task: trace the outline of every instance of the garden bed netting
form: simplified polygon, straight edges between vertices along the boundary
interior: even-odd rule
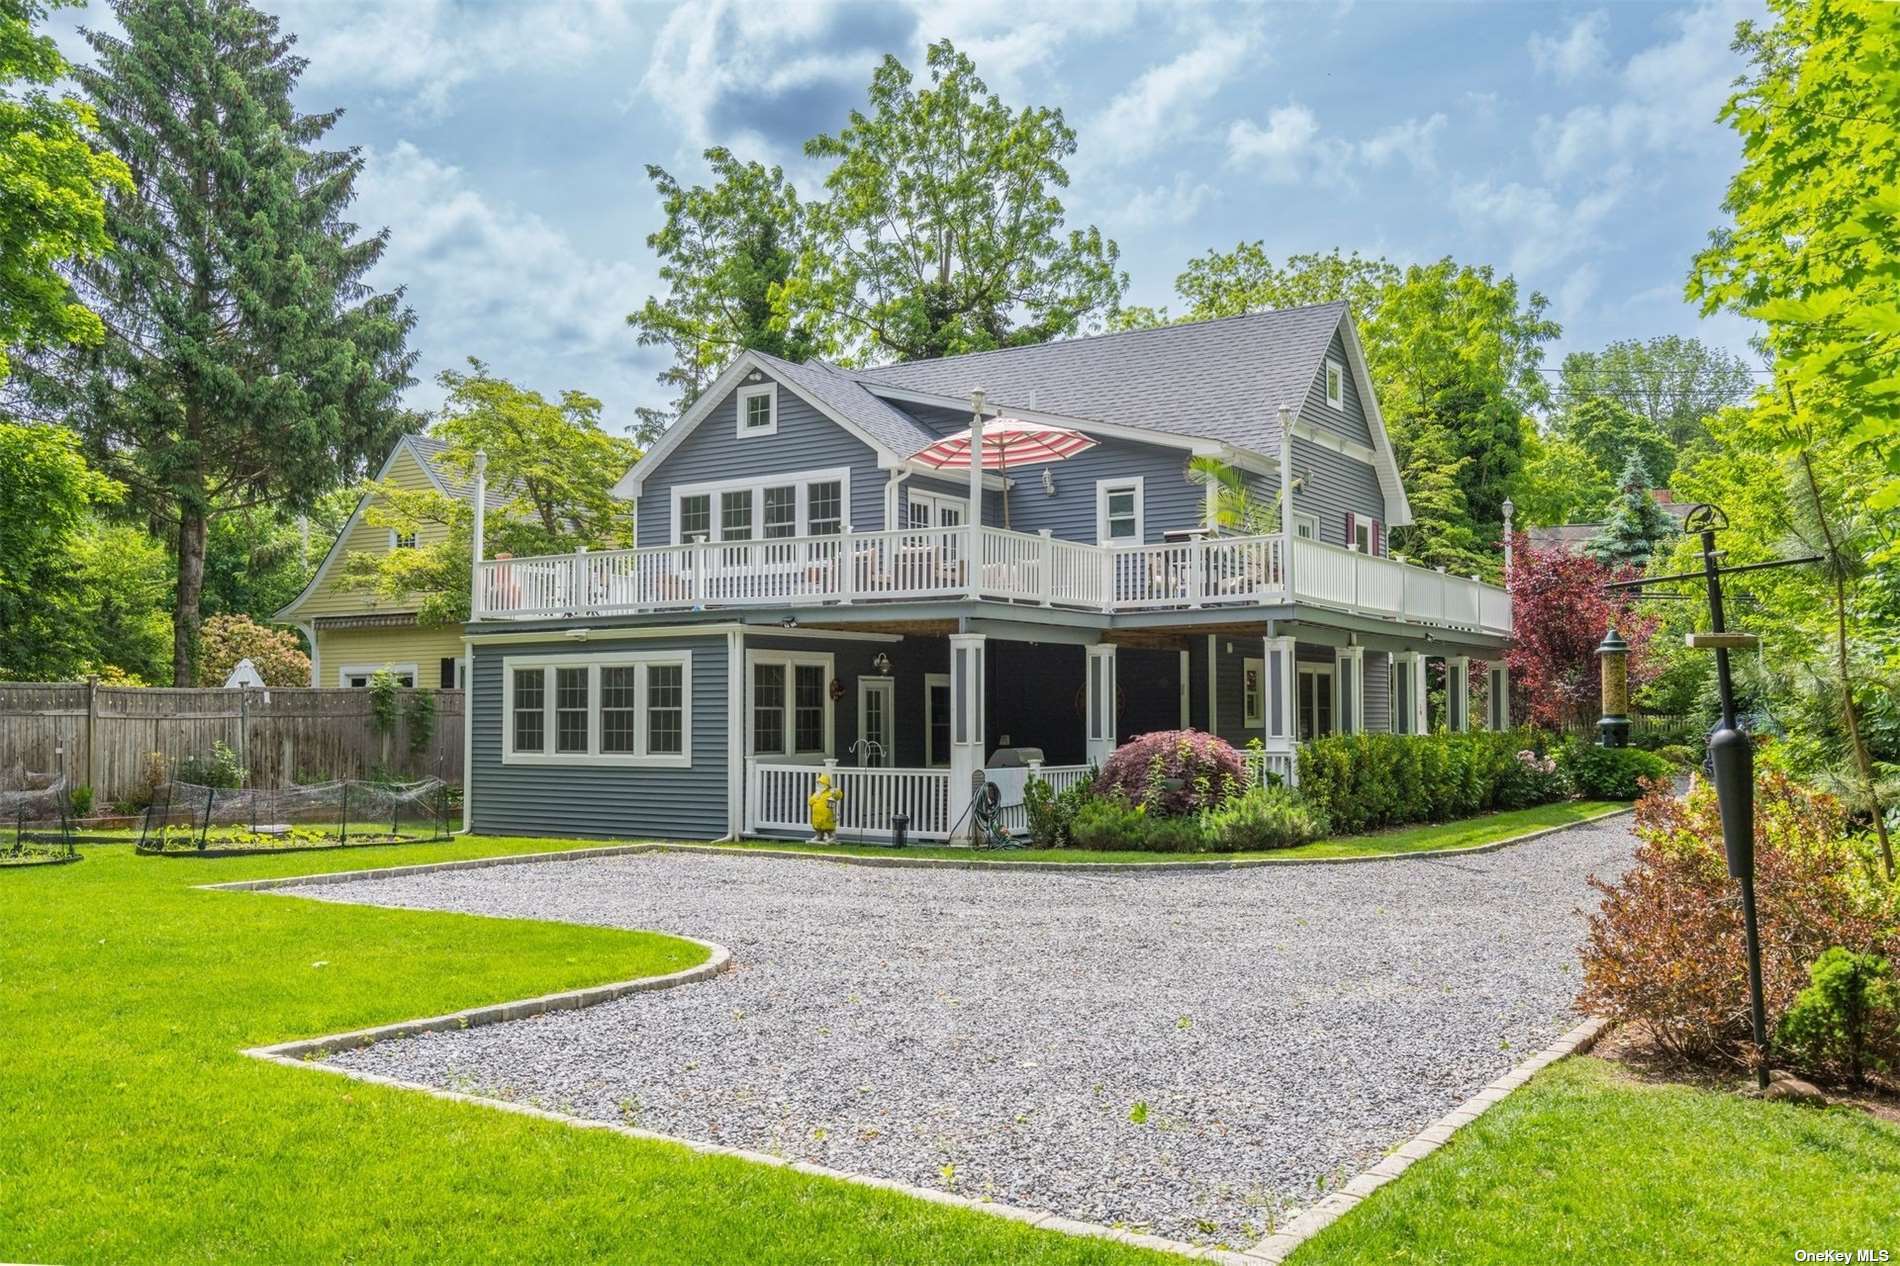
[[[141,815],[138,845],[146,851],[241,851],[417,841],[447,838],[451,825],[452,791],[446,783],[434,778],[404,783],[348,780],[273,788],[219,788],[176,781],[157,788],[152,803]]]

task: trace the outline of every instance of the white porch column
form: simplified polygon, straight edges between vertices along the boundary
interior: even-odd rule
[[[1464,732],[1469,730],[1469,658],[1464,656],[1446,657],[1446,693],[1447,697],[1446,728],[1453,732]]]
[[[477,622],[482,621],[484,609],[484,594],[483,573],[485,521],[485,471],[487,461],[485,451],[478,450],[474,458],[473,479],[471,491],[473,515],[472,528],[472,569],[470,619]]]
[[[968,596],[973,601],[979,599],[981,588],[982,502],[983,480],[982,449],[984,426],[983,412],[986,395],[981,389],[971,393],[972,413],[970,428],[970,451],[968,487],[966,566],[968,570]]]
[[[1281,636],[1263,638],[1265,678],[1262,685],[1265,708],[1263,744],[1268,752],[1290,753],[1298,743],[1297,684],[1295,661],[1295,641],[1294,637]]]
[[[1117,722],[1116,697],[1117,677],[1116,645],[1109,642],[1086,647],[1086,732],[1088,761],[1099,769],[1116,748]]]
[[[967,842],[971,837],[972,821],[965,812],[971,803],[976,781],[985,765],[985,717],[986,635],[961,633],[950,635],[950,690],[951,712],[950,777],[950,815],[953,822],[963,817],[954,839]]]
[[[1503,661],[1491,661],[1488,666],[1487,728],[1497,732],[1502,732],[1511,729],[1511,720],[1509,702],[1509,672],[1507,663]]]
[[[1362,732],[1364,725],[1364,648],[1355,646],[1335,648],[1336,718],[1338,731],[1343,734],[1356,734]]]

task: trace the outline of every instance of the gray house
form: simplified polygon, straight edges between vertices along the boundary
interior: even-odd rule
[[[1352,321],[1340,303],[861,370],[742,354],[624,478],[619,492],[638,503],[636,549],[479,562],[470,625],[466,822],[476,832],[697,837],[802,834],[815,772],[832,771],[846,837],[884,837],[900,813],[917,839],[959,838],[977,772],[1013,793],[1032,763],[1050,783],[1068,785],[1137,733],[1192,726],[1259,749],[1263,771],[1291,779],[1295,744],[1334,731],[1425,729],[1424,660],[1443,657],[1451,674],[1447,726],[1465,728],[1472,661],[1487,662],[1499,687],[1512,613],[1503,590],[1392,557],[1387,532],[1411,516]],[[1075,429],[1097,442],[1068,461],[995,472],[940,471],[916,459],[929,446],[1002,417]],[[1192,457],[1211,456],[1244,473],[1278,530],[1251,536],[1213,530],[1215,494],[1186,475]]]

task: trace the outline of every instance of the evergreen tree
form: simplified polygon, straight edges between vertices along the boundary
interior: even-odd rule
[[[1610,567],[1646,567],[1652,557],[1680,532],[1675,520],[1660,508],[1650,491],[1647,473],[1641,456],[1633,453],[1628,460],[1621,481],[1622,492],[1613,504],[1609,518],[1598,533],[1583,545],[1583,553]]]
[[[75,270],[81,296],[103,317],[107,335],[99,347],[51,352],[32,371],[34,396],[80,431],[101,471],[127,486],[129,507],[175,536],[177,564],[172,653],[174,683],[192,684],[209,524],[216,516],[268,504],[296,512],[382,456],[396,437],[418,425],[398,401],[414,359],[404,345],[414,318],[397,293],[375,294],[361,280],[385,250],[386,233],[363,237],[345,217],[363,162],[356,151],[319,148],[339,113],[299,114],[290,100],[305,65],[273,18],[238,0],[115,0],[113,11],[125,35],[87,31],[98,64],[74,72],[96,113],[103,144],[131,168],[136,188],[108,201],[107,227],[118,249]]]

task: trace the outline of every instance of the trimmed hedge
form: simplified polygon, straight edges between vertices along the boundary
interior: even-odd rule
[[[1473,732],[1412,737],[1378,733],[1330,736],[1301,746],[1298,755],[1300,796],[1324,816],[1335,833],[1350,834],[1413,823],[1447,821],[1497,809],[1513,809],[1565,799],[1571,790],[1567,778],[1543,750],[1548,738],[1531,732]]]
[[[1675,772],[1669,760],[1657,753],[1635,748],[1602,748],[1586,742],[1573,740],[1562,749],[1559,756],[1561,766],[1579,795],[1596,799],[1635,801],[1645,795],[1644,780],[1668,782]]]

